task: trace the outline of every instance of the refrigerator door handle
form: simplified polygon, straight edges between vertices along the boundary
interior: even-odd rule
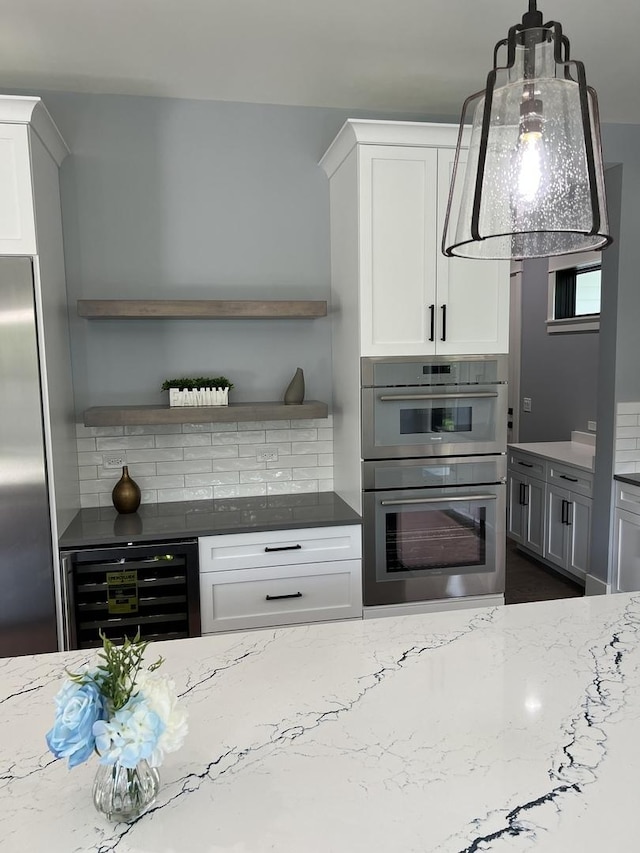
[[[63,629],[64,633],[63,638],[63,649],[66,651],[78,648],[75,626],[74,609],[75,604],[73,593],[73,568],[72,555],[69,553],[60,553],[60,560],[61,584],[61,594]]]

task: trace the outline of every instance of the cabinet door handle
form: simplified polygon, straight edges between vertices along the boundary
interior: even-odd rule
[[[527,507],[529,503],[528,498],[528,488],[530,488],[531,487],[527,484],[523,484],[523,505]]]
[[[518,465],[529,468],[533,468],[534,466],[533,464],[521,461],[518,461]]]
[[[446,324],[447,308],[446,304],[441,305],[442,317],[442,333],[441,340],[446,342]]]
[[[523,506],[524,505],[524,483],[520,483],[519,486],[519,504]]]
[[[571,526],[573,522],[573,503],[569,501],[567,501],[567,518],[566,525]]]
[[[287,599],[302,598],[302,592],[298,592],[290,594],[275,595],[271,595],[267,594],[265,597],[265,601],[271,601]]]
[[[294,550],[299,550],[303,547],[299,544],[294,545],[273,547],[266,546],[264,550],[267,552],[274,552]]]
[[[561,513],[561,523],[563,524],[567,524],[567,509],[568,505],[567,501],[564,499],[562,500]]]
[[[560,473],[559,477],[563,479],[574,483],[579,481],[578,478],[574,478]]]
[[[429,307],[430,317],[430,332],[429,341],[432,342],[435,340],[435,304],[431,304]]]

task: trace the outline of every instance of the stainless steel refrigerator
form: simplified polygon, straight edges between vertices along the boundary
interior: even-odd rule
[[[39,346],[32,259],[1,257],[0,262],[0,656],[54,651],[58,648],[55,581],[54,538],[55,525],[52,520],[45,435],[45,399],[41,382],[43,355]]]

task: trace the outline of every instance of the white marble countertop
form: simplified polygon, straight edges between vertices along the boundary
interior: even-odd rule
[[[640,593],[475,610],[266,630],[157,644],[190,712],[190,733],[182,751],[169,755],[161,770],[162,784],[158,803],[134,824],[110,824],[95,812],[90,795],[97,759],[72,770],[48,753],[43,738],[53,719],[53,700],[65,664],[78,665],[86,652],[0,660],[0,847],[4,853],[45,850],[49,853],[263,853],[474,853],[480,851],[559,853],[638,850],[637,785],[640,771]]]
[[[573,466],[590,472],[594,470],[595,447],[581,442],[570,441],[554,442],[513,443],[507,446],[511,449],[534,454],[550,460]]]

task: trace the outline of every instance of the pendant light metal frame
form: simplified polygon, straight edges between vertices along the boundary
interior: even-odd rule
[[[480,234],[479,224],[484,176],[494,92],[499,73],[508,72],[515,67],[516,59],[516,49],[519,44],[524,44],[526,49],[535,50],[535,45],[543,41],[540,36],[534,36],[527,45],[526,33],[552,33],[555,65],[564,68],[565,79],[577,82],[585,149],[593,225],[589,231],[575,231],[586,236],[600,235],[601,219],[594,151],[594,141],[601,153],[599,113],[597,95],[594,89],[587,85],[584,63],[570,58],[570,43],[559,22],[553,21],[543,23],[542,13],[537,10],[536,0],[529,0],[529,10],[523,15],[522,23],[513,25],[508,32],[508,37],[495,44],[493,55],[493,69],[488,73],[486,88],[469,96],[463,104],[442,238],[442,253],[448,257],[454,257],[458,246],[487,239]],[[484,96],[485,98],[470,227],[471,239],[447,245],[451,213],[467,112],[471,103]],[[506,45],[507,51],[506,65],[498,66],[498,54]],[[613,242],[611,235],[601,234],[605,241],[599,248],[604,249]],[[513,232],[491,234],[491,238],[510,236]],[[535,80],[535,74],[528,75],[525,61],[525,79]],[[592,97],[592,114],[589,107],[588,94]],[[529,233],[545,233],[542,229]]]

